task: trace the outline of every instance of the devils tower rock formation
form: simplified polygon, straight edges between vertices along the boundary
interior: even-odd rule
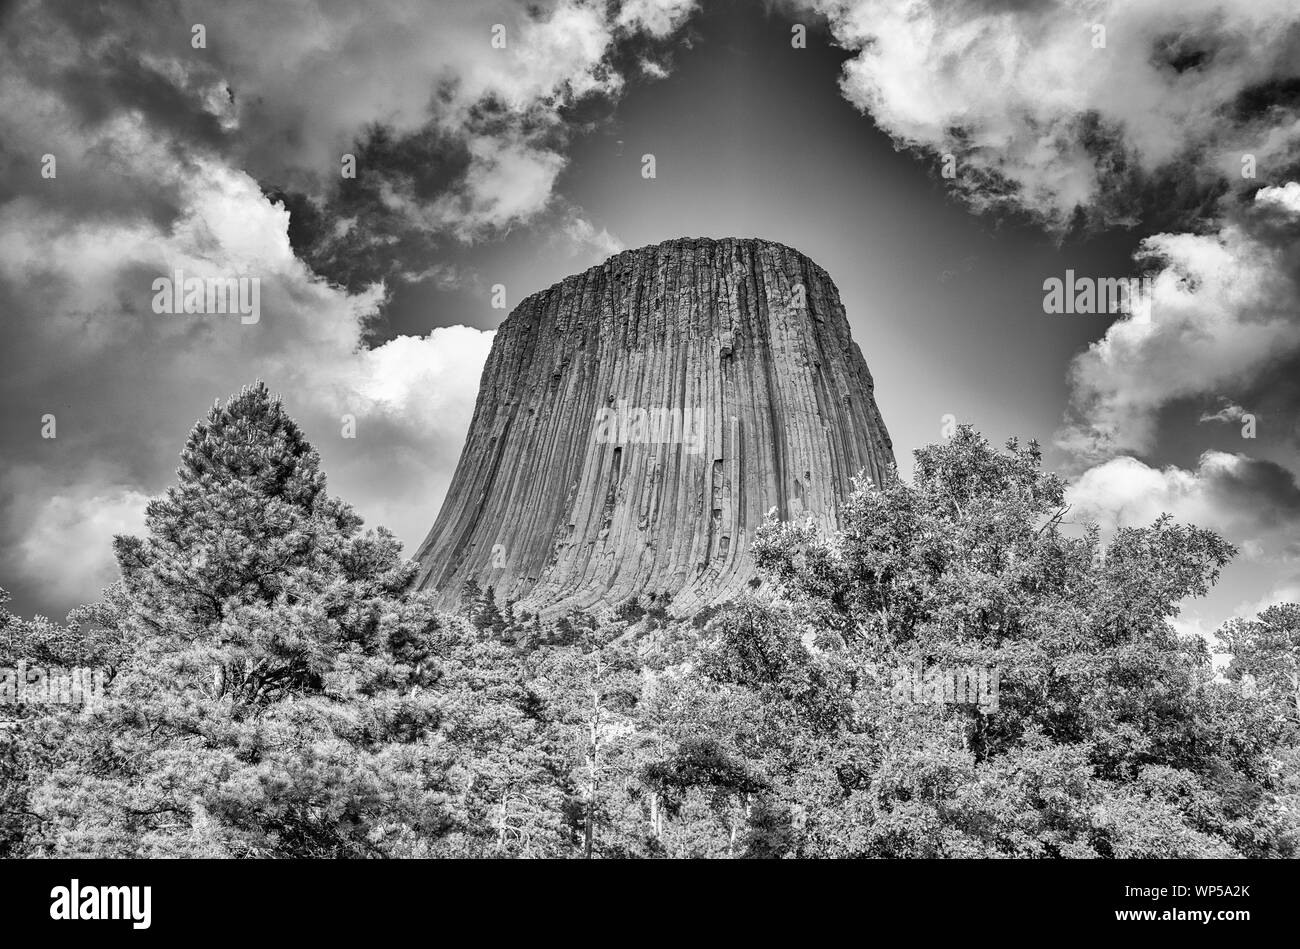
[[[454,605],[467,578],[544,615],[621,603],[634,594],[668,592],[671,612],[682,616],[738,595],[754,575],[750,546],[754,530],[773,506],[782,518],[813,517],[827,527],[837,524],[837,506],[860,469],[880,482],[893,464],[892,445],[873,398],[873,379],[849,328],[836,288],[822,268],[791,248],[757,239],[680,239],[618,255],[524,300],[500,326],[487,361],[465,447],[439,516],[417,554],[421,586],[436,589],[443,606]]]

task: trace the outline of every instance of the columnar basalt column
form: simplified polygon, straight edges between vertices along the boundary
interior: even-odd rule
[[[812,517],[827,528],[837,524],[837,508],[859,470],[881,482],[894,465],[891,441],[873,399],[873,379],[850,330],[837,290],[825,271],[792,248],[758,239],[681,239],[627,252],[525,299],[500,326],[487,361],[465,447],[438,518],[418,553],[421,587],[435,589],[443,606],[453,605],[468,578],[544,615],[617,604],[635,594],[668,593],[673,614],[685,615],[740,594],[755,576],[750,548],[754,530],[773,506],[783,518]]]

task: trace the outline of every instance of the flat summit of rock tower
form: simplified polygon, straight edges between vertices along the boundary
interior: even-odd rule
[[[872,375],[850,331],[838,291],[824,270],[790,247],[764,240],[684,238],[625,252],[523,300],[500,326],[487,359],[467,440],[440,513],[417,554],[421,587],[437,590],[441,605],[454,605],[468,578],[544,615],[621,603],[634,595],[668,593],[671,612],[684,616],[739,595],[755,575],[751,553],[752,533],[773,506],[784,519],[811,516],[827,527],[838,524],[838,507],[859,470],[880,482],[894,465],[891,441],[874,401]]]

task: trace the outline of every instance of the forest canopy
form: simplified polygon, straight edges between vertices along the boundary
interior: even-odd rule
[[[121,581],[59,623],[0,611],[0,668],[106,669],[110,685],[92,706],[5,702],[0,718],[0,856],[107,857],[1288,857],[1297,853],[1300,707],[1300,605],[1284,603],[1220,629],[1221,669],[1202,638],[1178,635],[1170,621],[1187,598],[1205,595],[1236,551],[1214,533],[1165,518],[1103,538],[1095,526],[1067,524],[1063,480],[1044,470],[1037,445],[994,447],[970,427],[917,452],[913,482],[858,480],[829,537],[806,522],[766,522],[753,540],[764,592],[686,618],[669,614],[669,591],[651,591],[601,613],[544,618],[469,582],[456,612],[436,610],[391,532],[367,529],[346,502],[329,495],[319,458],[280,400],[258,383],[217,406],[189,434],[175,484],[148,504],[145,535],[115,540]]]

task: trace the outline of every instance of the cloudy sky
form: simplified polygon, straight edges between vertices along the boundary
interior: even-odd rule
[[[1114,525],[1147,522],[1163,511],[1222,532],[1242,550],[1213,595],[1184,611],[1187,629],[1212,629],[1224,618],[1300,592],[1300,8],[1293,0],[790,0],[426,0],[100,3],[0,2],[0,581],[23,611],[60,616],[113,580],[110,536],[140,530],[144,501],[170,484],[185,433],[212,403],[258,377],[282,394],[323,457],[333,490],[414,547],[432,524],[458,456],[493,330],[509,311],[492,307],[493,286],[504,285],[507,306],[620,250],[681,236],[760,236],[795,246],[827,269],[839,286],[906,476],[914,448],[939,439],[946,414],[973,423],[991,438],[1036,438],[1072,484],[1073,517]],[[153,280],[179,269],[194,277],[257,276],[261,319],[155,314]],[[1071,271],[1089,277],[1147,277],[1152,318],[1045,314],[1043,282]],[[342,416],[356,417],[356,439],[342,438]],[[641,177],[643,155],[655,155],[656,178]],[[355,156],[356,178],[342,177],[343,155]]]

